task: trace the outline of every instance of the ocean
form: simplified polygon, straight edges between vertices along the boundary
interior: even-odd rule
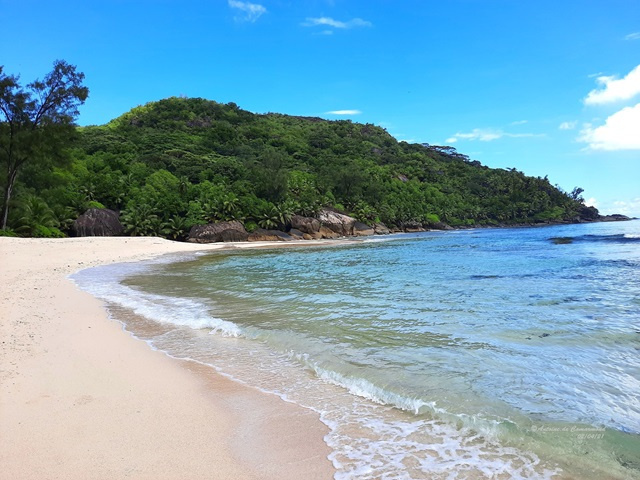
[[[203,254],[173,255],[146,262],[104,266],[80,271],[71,277],[79,286],[105,301],[113,318],[122,322],[126,330],[173,357],[191,359],[236,380],[316,411],[330,430],[324,441],[330,446],[337,479],[422,479],[521,478],[640,479],[640,221],[524,228],[480,229],[383,236],[326,247],[221,251]]]

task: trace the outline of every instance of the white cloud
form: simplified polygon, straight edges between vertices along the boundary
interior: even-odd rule
[[[625,36],[625,40],[636,40],[640,39],[640,32],[634,32]]]
[[[632,107],[626,107],[610,116],[606,119],[605,124],[594,128],[590,123],[585,125],[578,140],[589,144],[589,148],[596,150],[604,150],[608,151],[621,150],[640,150],[640,102]]]
[[[359,110],[353,109],[347,109],[345,110],[337,110],[325,112],[325,114],[336,115],[357,115],[363,113]]]
[[[245,21],[253,23],[262,15],[267,11],[263,5],[246,2],[235,0],[228,0],[228,6],[239,11],[242,12],[242,16],[233,17],[238,21]]]
[[[584,201],[584,204],[587,206],[598,208],[598,202],[596,198],[592,197]]]
[[[307,27],[322,26],[326,26],[335,28],[340,29],[348,29],[356,27],[371,27],[373,23],[359,18],[355,18],[345,22],[343,21],[336,20],[330,17],[318,17],[316,18],[308,17],[302,25]]]
[[[600,76],[596,78],[596,82],[601,85],[601,89],[596,89],[591,91],[584,100],[585,105],[598,105],[607,104],[630,99],[640,93],[640,65],[638,65],[622,79],[619,79],[614,76]]]
[[[616,213],[625,215],[630,216],[640,216],[640,197],[636,197],[625,201],[613,201],[613,208],[610,209],[612,213]]]
[[[528,133],[519,133],[517,134],[505,132],[499,129],[481,129],[477,128],[468,133],[461,133],[459,132],[452,136],[446,139],[446,143],[455,143],[460,140],[469,140],[474,141],[476,140],[486,142],[496,140],[504,137],[513,138],[534,137],[538,137],[543,135]]]
[[[566,121],[560,124],[558,128],[561,130],[571,130],[575,129],[577,125],[577,121],[566,122]]]
[[[528,123],[528,121],[526,120],[519,120],[521,121],[517,121],[511,122],[511,125],[515,126],[518,125],[522,125]]]

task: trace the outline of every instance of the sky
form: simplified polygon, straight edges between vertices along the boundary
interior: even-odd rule
[[[82,125],[103,124],[138,105],[172,96],[200,97],[225,103],[234,102],[245,110],[344,119],[381,126],[400,141],[450,146],[492,168],[513,168],[535,176],[543,176],[568,191],[579,185],[587,202],[604,213],[621,213],[640,217],[640,0],[258,0],[246,1],[234,0],[0,0],[0,62],[7,74],[20,74],[24,84],[47,74],[56,58],[65,60],[85,74],[90,93],[77,122]]]

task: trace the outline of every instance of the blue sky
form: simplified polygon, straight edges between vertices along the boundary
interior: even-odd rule
[[[366,0],[251,0],[104,0],[0,0],[0,63],[7,73],[20,73],[25,83],[48,73],[55,58],[67,60],[85,73],[90,95],[78,118],[81,125],[104,123],[135,106],[177,94],[236,103],[242,108],[258,113],[275,112],[379,124],[400,140],[451,146],[491,167],[514,167],[530,175],[545,176],[568,191],[580,185],[586,198],[604,213],[623,213],[640,216],[640,0],[454,0],[438,1]]]

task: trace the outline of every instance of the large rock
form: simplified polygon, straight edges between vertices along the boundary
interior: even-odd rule
[[[327,227],[323,226],[321,226],[319,232],[315,233],[310,236],[314,239],[332,239],[340,237],[341,235]]]
[[[188,241],[195,243],[233,242],[246,241],[249,236],[242,223],[234,220],[234,221],[216,223],[204,225],[197,225],[192,227],[189,233]]]
[[[257,229],[248,236],[248,241],[291,241],[292,237],[286,233],[276,230],[259,229]]]
[[[300,240],[304,239],[304,232],[301,231],[294,228],[291,229],[291,230],[287,232],[292,238],[296,240]]]
[[[328,228],[340,236],[348,236],[353,235],[353,229],[356,219],[352,217],[333,211],[324,209],[319,212],[318,218],[323,226]]]
[[[374,229],[375,234],[384,235],[386,235],[390,233],[390,229],[383,223],[379,222],[381,223],[375,223],[373,227]]]
[[[125,231],[119,220],[119,214],[113,210],[103,209],[91,208],[77,218],[74,222],[72,227],[75,235],[80,237],[89,236],[115,236],[120,235]]]
[[[319,220],[314,218],[300,216],[298,215],[293,215],[291,218],[291,225],[292,229],[300,230],[304,235],[304,233],[312,235],[313,234],[319,232],[321,225]]]
[[[367,236],[374,235],[375,231],[374,228],[364,223],[356,221],[353,226],[353,235],[356,236]]]
[[[408,233],[423,232],[425,231],[425,228],[420,223],[416,222],[405,222],[402,226],[404,231]]]
[[[429,226],[434,229],[441,230],[453,230],[453,227],[443,222],[438,222],[434,223],[429,225]]]

